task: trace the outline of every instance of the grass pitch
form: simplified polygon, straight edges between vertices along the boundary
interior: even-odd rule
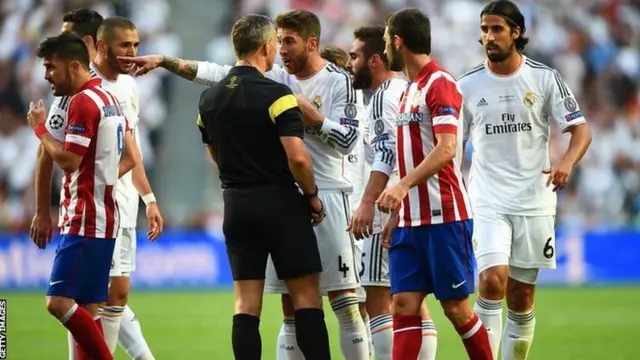
[[[640,287],[602,288],[540,288],[537,292],[536,316],[537,324],[534,342],[529,360],[583,360],[592,359],[623,360],[640,359],[637,348],[633,345],[640,334]],[[141,323],[147,340],[157,360],[233,359],[230,337],[231,316],[233,309],[233,293],[225,291],[194,292],[134,292],[130,295],[130,304]],[[3,292],[0,297],[7,300],[7,332],[8,360],[22,360],[67,359],[66,330],[45,311],[44,293]],[[437,358],[449,360],[466,359],[461,341],[434,300],[430,298],[429,303],[439,335]],[[275,359],[275,344],[281,321],[279,297],[267,294],[261,324],[263,343],[263,359]],[[341,359],[335,317],[329,311],[326,315],[330,332],[333,359]],[[127,359],[126,354],[119,349],[115,359]]]

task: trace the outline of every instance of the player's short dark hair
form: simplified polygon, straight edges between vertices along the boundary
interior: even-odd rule
[[[385,51],[384,30],[385,30],[383,26],[365,26],[359,28],[354,31],[354,37],[363,42],[363,50],[364,54],[367,59],[376,54],[380,57],[386,67],[388,68],[388,60],[384,53]]]
[[[73,30],[78,36],[82,37],[89,36],[93,39],[94,43],[97,41],[97,34],[98,30],[104,18],[96,11],[89,9],[77,9],[65,14],[63,18],[63,22],[68,22],[73,24]]]
[[[255,53],[261,45],[269,42],[271,36],[274,29],[272,20],[266,16],[258,14],[250,14],[242,17],[234,23],[231,32],[232,41],[236,56],[240,59],[248,55]]]
[[[129,19],[124,17],[114,16],[103,20],[98,30],[97,34],[97,38],[104,41],[109,42],[113,39],[115,31],[119,29],[128,30],[137,30],[137,28],[133,22]]]
[[[431,51],[430,19],[419,10],[415,9],[404,9],[393,14],[387,19],[387,23],[390,39],[397,35],[402,38],[407,49],[413,53],[418,54],[424,54],[429,55]]]
[[[321,25],[318,16],[312,12],[304,10],[294,10],[277,15],[275,20],[278,27],[294,31],[299,34],[301,38],[305,41],[312,37],[316,37],[319,41],[321,34]]]
[[[324,46],[320,52],[320,56],[326,60],[336,65],[341,68],[346,68],[346,65],[349,60],[349,54],[341,48],[334,46]]]
[[[89,57],[88,49],[84,41],[76,34],[64,33],[59,35],[46,38],[39,46],[37,50],[37,57],[41,59],[49,59],[55,57],[67,63],[73,61],[77,61],[87,69],[89,69],[90,60]]]
[[[499,0],[497,1],[493,1],[486,5],[483,9],[480,16],[481,17],[485,15],[494,15],[502,17],[504,19],[511,29],[518,27],[520,30],[520,35],[515,41],[515,48],[520,51],[524,50],[530,39],[523,37],[526,31],[525,18],[515,3],[507,0]]]
[[[387,20],[387,26],[389,29],[389,36],[392,41],[396,35],[404,39],[404,44],[413,54],[423,54],[427,55],[431,54],[431,23],[426,15],[417,9],[406,9],[401,10],[390,16]]]

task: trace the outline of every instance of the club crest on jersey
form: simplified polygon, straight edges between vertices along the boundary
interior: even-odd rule
[[[357,109],[356,105],[352,103],[349,103],[345,105],[344,114],[345,112],[346,117],[351,118],[355,118],[357,115]]]
[[[411,105],[414,107],[419,106],[422,99],[422,90],[418,90],[414,95]]]
[[[536,101],[535,96],[532,91],[528,91],[525,95],[523,99],[524,106],[531,107],[535,104]]]
[[[316,95],[312,103],[315,108],[319,110],[322,104],[322,100],[320,95]]]
[[[577,105],[576,101],[572,98],[571,97],[567,97],[564,101],[564,105],[565,109],[569,112],[575,112],[577,109]]]

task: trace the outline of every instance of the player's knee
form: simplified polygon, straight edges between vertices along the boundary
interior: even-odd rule
[[[479,278],[480,284],[479,288],[480,296],[486,299],[495,300],[501,300],[505,297],[507,281],[509,276],[509,268],[506,266],[495,266],[486,269],[479,273]]]
[[[445,316],[457,327],[461,326],[467,323],[473,318],[473,312],[470,307],[468,303],[468,297],[463,299],[453,300],[444,300],[440,302],[444,312]]]
[[[526,283],[514,278],[510,278],[508,283],[507,300],[507,305],[510,310],[516,312],[525,312],[531,310],[534,305],[535,285],[530,283]],[[538,271],[535,269],[522,269],[525,270],[533,270]]]
[[[74,305],[74,301],[71,299],[55,296],[46,296],[46,309],[50,314],[58,319],[62,318]]]
[[[255,316],[260,317],[262,306],[262,297],[246,296],[237,296],[235,302],[235,314],[247,314]]]
[[[420,311],[421,304],[424,298],[424,295],[420,293],[399,293],[393,295],[392,306],[392,311],[394,315],[418,315]]]
[[[112,306],[124,306],[128,303],[129,283],[129,278],[122,279],[119,277],[117,278],[112,278],[111,284],[109,288],[108,298],[107,305]]]
[[[295,282],[288,281],[287,286],[290,294],[283,294],[281,298],[282,310],[285,317],[293,317],[295,309],[310,308],[322,308],[322,300],[317,282],[313,280],[308,281],[293,281]]]
[[[391,313],[392,309],[392,300],[390,292],[390,288],[386,287],[366,287],[367,296],[366,305],[367,311],[372,318],[377,316]]]
[[[360,302],[358,306],[359,306],[359,311],[361,315],[361,316],[364,320],[368,315],[366,304],[365,302]]]
[[[423,320],[427,320],[431,319],[430,313],[428,309],[428,307],[426,301],[423,301],[421,305],[420,311],[421,317],[422,315]]]

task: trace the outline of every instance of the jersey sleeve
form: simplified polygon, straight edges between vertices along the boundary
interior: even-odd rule
[[[67,96],[62,97],[55,97],[49,109],[45,125],[49,134],[56,140],[62,143],[64,142],[65,136],[67,112],[68,107],[71,97]]]
[[[547,86],[546,107],[547,113],[559,127],[562,132],[568,131],[571,127],[587,122],[586,121],[572,91],[571,91],[562,77],[556,70],[553,70],[548,77]]]
[[[359,137],[359,122],[357,119],[358,111],[356,92],[352,85],[351,78],[345,74],[346,81],[337,83],[334,89],[331,100],[329,116],[325,114],[325,118],[319,136],[322,141],[334,148],[343,155],[348,155],[356,145]]]
[[[304,125],[303,118],[296,99],[290,89],[283,87],[281,94],[273,101],[269,107],[269,116],[276,126],[279,137],[292,136],[303,138],[304,134]]]
[[[378,94],[372,99],[371,110],[374,137],[370,141],[374,152],[374,156],[371,171],[378,171],[390,176],[395,166],[396,160],[396,138],[394,129],[396,119],[398,112],[399,99],[393,97],[389,90],[387,90]]]
[[[472,121],[473,119],[472,113],[468,110],[465,103],[463,101],[462,108],[462,115],[463,137],[463,141],[465,142],[469,139]]]
[[[97,126],[101,117],[100,111],[94,102],[86,97],[84,94],[77,94],[70,102],[68,114],[68,122],[65,135],[64,147],[65,151],[69,151],[81,156],[85,155],[97,130]]]
[[[430,112],[433,125],[434,134],[444,133],[453,134],[457,134],[458,120],[462,105],[462,96],[457,87],[456,83],[443,76],[433,81],[425,96],[428,111]]]
[[[198,113],[197,120],[196,122],[201,135],[201,139],[204,145],[212,145],[211,141],[205,127],[201,117],[200,113]]]
[[[216,63],[212,62],[198,62],[198,67],[197,71],[196,76],[193,81],[196,83],[207,86],[210,86],[226,77],[232,66],[226,65],[220,65]]]

